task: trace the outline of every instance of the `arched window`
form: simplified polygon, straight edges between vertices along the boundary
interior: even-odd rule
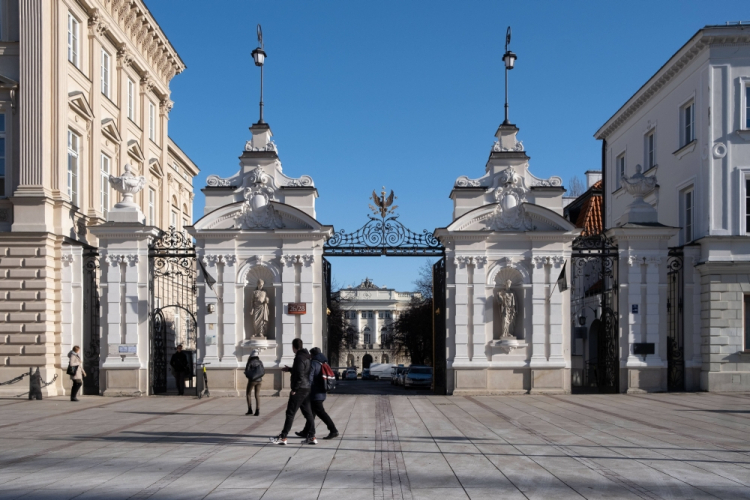
[[[354,328],[351,327],[347,329],[347,340],[349,345],[354,347],[357,343],[357,336]]]
[[[371,344],[371,331],[369,327],[365,327],[364,332],[364,343],[367,344]]]
[[[381,357],[381,363],[386,364],[390,363],[389,362],[389,357],[387,354],[383,354]]]
[[[391,340],[390,335],[387,328],[383,327],[381,330],[380,335],[380,344],[385,348],[390,348],[391,346]]]

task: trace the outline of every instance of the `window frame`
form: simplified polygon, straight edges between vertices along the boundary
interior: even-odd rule
[[[148,118],[149,122],[149,138],[152,142],[156,142],[156,130],[155,107],[153,102],[149,100],[149,114]]]
[[[80,69],[80,22],[76,16],[70,11],[68,11],[67,42],[67,58],[75,67]]]
[[[171,212],[171,223],[170,227],[174,227],[175,231],[176,230],[178,229],[177,225],[178,219],[177,211],[173,209]]]
[[[681,227],[680,238],[684,246],[695,240],[695,188],[694,184],[692,184],[680,190],[680,223]]]
[[[696,136],[695,129],[695,98],[693,96],[680,106],[680,112],[679,147],[682,148],[688,145],[694,141]],[[688,109],[690,112],[690,117],[688,120],[687,113]]]
[[[743,351],[746,353],[750,353],[750,294],[743,294]]]
[[[127,77],[127,116],[131,121],[135,122],[135,111],[136,107],[135,88],[135,82],[129,77]]]
[[[7,130],[8,120],[5,112],[0,112],[0,197],[7,197],[8,181],[8,175],[7,168],[8,170],[7,153]]]
[[[79,207],[79,196],[80,166],[81,152],[80,150],[81,136],[69,128],[67,142],[67,155],[68,159],[67,166],[67,190],[70,201],[74,206]]]
[[[100,209],[104,219],[107,220],[110,204],[110,191],[109,180],[111,173],[111,158],[106,153],[102,152],[100,158]],[[106,169],[104,168],[106,163]]]
[[[101,53],[101,91],[104,96],[111,100],[111,57],[108,51],[102,46]]]
[[[623,151],[615,157],[615,191],[620,189],[622,186],[621,177],[625,175],[626,171],[626,153],[627,152]]]
[[[149,189],[148,206],[149,226],[155,226],[156,216],[156,190],[150,186]]]
[[[656,157],[656,132],[655,127],[646,133],[644,137],[644,171],[647,171],[657,166]]]

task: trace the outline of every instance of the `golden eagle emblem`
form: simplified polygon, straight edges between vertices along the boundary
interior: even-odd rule
[[[392,189],[389,196],[386,199],[385,194],[385,188],[383,185],[380,197],[373,189],[372,198],[375,204],[375,205],[370,204],[369,207],[375,215],[379,215],[384,218],[388,215],[393,213],[398,206],[392,204],[396,198]]]

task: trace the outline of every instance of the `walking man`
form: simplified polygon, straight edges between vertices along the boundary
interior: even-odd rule
[[[245,368],[245,374],[248,380],[246,391],[246,395],[248,410],[246,415],[253,415],[252,406],[252,391],[255,391],[256,410],[255,411],[254,416],[259,416],[260,396],[260,390],[264,373],[264,366],[262,362],[259,358],[260,350],[254,349],[251,353]]]
[[[187,357],[185,351],[184,353],[182,344],[178,344],[175,352],[170,359],[170,365],[173,371],[179,395],[184,395],[185,385],[185,378],[189,371],[189,366]]]
[[[339,434],[334,423],[324,408],[324,402],[326,398],[326,392],[325,381],[322,375],[322,365],[328,361],[319,348],[315,347],[309,351],[312,357],[311,361],[310,380],[311,387],[310,394],[310,404],[313,415],[318,417],[327,427],[329,432],[328,436],[324,437],[325,440],[336,438]],[[299,436],[304,437],[309,435],[309,430],[306,424],[303,431],[294,433]]]
[[[306,427],[308,431],[304,444],[318,444],[315,437],[314,416],[311,411],[309,398],[310,392],[310,375],[311,363],[310,356],[307,350],[303,348],[303,343],[301,339],[297,338],[292,341],[292,348],[295,356],[292,368],[285,366],[282,371],[291,371],[291,390],[288,402],[284,426],[279,436],[270,438],[272,444],[287,445],[287,434],[291,429],[297,410],[301,410],[307,422]]]

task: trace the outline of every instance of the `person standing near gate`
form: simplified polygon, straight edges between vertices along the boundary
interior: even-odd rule
[[[325,440],[336,438],[339,434],[333,421],[324,408],[324,402],[326,398],[326,391],[325,382],[322,372],[322,365],[328,361],[319,348],[315,347],[309,351],[312,357],[310,374],[309,378],[311,387],[310,394],[310,404],[313,415],[318,417],[327,427],[329,432],[328,436],[324,437]],[[294,433],[301,437],[305,437],[310,434],[307,424],[303,431]]]
[[[301,410],[307,422],[308,435],[303,443],[310,444],[318,444],[315,437],[314,416],[311,411],[309,398],[310,390],[310,373],[311,365],[310,356],[307,350],[303,348],[303,341],[296,337],[292,342],[292,349],[295,354],[294,362],[292,368],[285,366],[282,371],[291,371],[291,390],[288,402],[284,427],[279,435],[269,439],[274,444],[287,445],[287,434],[291,429],[297,410]]]
[[[183,352],[183,345],[179,344],[176,351],[172,356],[170,360],[170,365],[173,371],[179,395],[184,395],[185,385],[185,378],[189,371],[189,363],[185,352]]]
[[[72,386],[70,400],[73,401],[79,401],[77,395],[82,385],[82,379],[86,374],[83,368],[82,361],[79,354],[80,347],[75,345],[68,355],[69,359],[69,365],[67,373],[70,375],[73,385]]]
[[[256,349],[251,352],[245,368],[245,374],[248,380],[246,391],[246,395],[248,410],[246,415],[252,415],[252,392],[254,388],[255,393],[256,409],[254,415],[259,417],[260,395],[261,384],[264,373],[264,366],[262,362],[259,358],[260,351]]]

